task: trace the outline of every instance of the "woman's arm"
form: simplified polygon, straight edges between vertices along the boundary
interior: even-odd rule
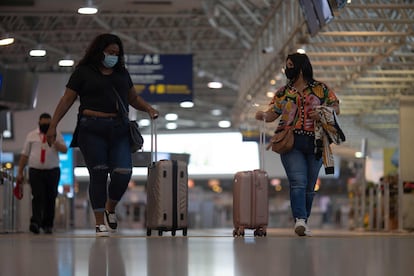
[[[150,118],[155,119],[159,116],[159,112],[155,109],[137,94],[135,89],[133,85],[130,90],[128,92],[128,103],[133,107],[138,110],[146,112],[149,114]]]
[[[61,98],[54,112],[50,125],[46,134],[47,138],[47,141],[49,145],[50,146],[54,144],[56,140],[56,128],[61,119],[62,119],[69,109],[73,104],[75,101],[77,97],[77,93],[73,90],[68,88],[67,87],[64,94]]]

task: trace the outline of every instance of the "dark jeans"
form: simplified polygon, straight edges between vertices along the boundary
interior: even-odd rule
[[[299,135],[295,134],[294,148],[289,152],[281,155],[281,160],[286,172],[290,186],[290,198],[293,217],[307,220],[310,217],[313,200],[315,194],[314,189],[322,163],[322,159],[316,160],[314,152],[314,136]]]
[[[31,187],[32,193],[32,212],[31,223],[34,223],[43,228],[49,227],[52,228],[54,223],[55,209],[55,203],[57,195],[57,189],[60,177],[60,168],[46,169],[42,170],[33,168],[29,168],[29,179]]]
[[[132,160],[129,141],[129,125],[127,119],[115,118],[109,118],[85,117],[80,118],[79,125],[78,144],[83,156],[90,175],[89,196],[93,210],[103,212],[107,198],[118,202],[122,197],[126,190],[132,174]],[[111,178],[107,186],[108,174]]]

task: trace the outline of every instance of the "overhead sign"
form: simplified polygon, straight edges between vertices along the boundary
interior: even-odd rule
[[[192,55],[174,55],[152,54],[144,54],[142,55],[127,55],[125,59],[126,66],[130,74],[136,90],[145,101],[152,102],[175,102],[192,101],[193,97],[193,66]]]

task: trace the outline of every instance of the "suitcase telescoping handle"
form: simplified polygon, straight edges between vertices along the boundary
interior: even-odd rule
[[[151,119],[151,165],[153,162],[157,162],[157,130],[156,121],[155,119]]]
[[[260,124],[259,131],[260,135],[259,140],[259,166],[260,170],[264,170],[264,158],[266,142],[266,130],[265,132],[266,126],[266,122],[264,118],[262,124]]]

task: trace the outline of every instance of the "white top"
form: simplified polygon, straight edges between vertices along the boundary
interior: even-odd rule
[[[54,168],[59,167],[59,157],[58,152],[53,145],[51,148],[47,143],[46,139],[43,137],[46,135],[40,132],[39,128],[29,132],[26,138],[21,154],[29,157],[28,161],[28,165],[30,168],[41,169],[50,169]],[[56,141],[63,144],[65,143],[62,134],[59,132],[57,132]],[[42,150],[44,151],[44,161],[42,164],[41,160]]]

